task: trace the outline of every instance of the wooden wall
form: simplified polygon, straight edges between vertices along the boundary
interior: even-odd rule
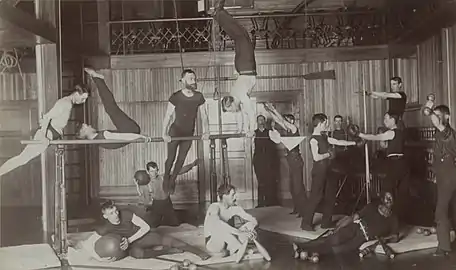
[[[418,104],[423,105],[426,101],[426,96],[431,93],[436,94],[436,104],[446,104],[450,106],[450,109],[454,110],[456,104],[456,100],[454,92],[456,88],[455,79],[454,79],[456,68],[456,26],[443,30],[438,34],[417,46],[417,55],[416,53],[418,76],[417,75],[418,94]],[[405,115],[405,120],[408,126],[430,126],[431,124],[427,118],[422,116],[420,107],[412,107]],[[410,81],[409,74],[404,74],[403,79]],[[448,44],[445,42],[448,38]],[[454,125],[454,117],[452,120]]]
[[[322,70],[335,69],[337,79],[333,81],[307,81],[302,78],[270,79],[259,79],[252,96],[265,100],[270,95],[281,95],[298,92],[298,103],[293,112],[300,120],[301,134],[310,135],[310,119],[314,113],[325,112],[331,120],[337,113],[348,117],[355,123],[364,126],[362,97],[354,92],[363,89],[388,89],[389,79],[387,60],[367,60],[365,61],[298,63],[278,64],[263,64],[258,66],[259,76],[290,75],[299,75]],[[180,87],[178,80],[181,68],[177,62],[176,67],[139,69],[101,70],[120,107],[142,127],[142,133],[152,136],[161,136],[163,118],[168,97]],[[100,150],[100,197],[132,199],[136,192],[133,184],[132,177],[135,171],[143,168],[148,161],[156,161],[163,170],[166,153],[165,144],[161,143],[130,145],[118,150]],[[190,173],[179,178],[176,195],[173,199],[177,202],[198,202],[198,176],[206,178],[204,182],[208,184],[209,176],[207,167],[203,170],[194,169]],[[380,101],[367,99],[367,121],[368,131],[373,132],[382,122],[385,104]],[[93,109],[93,121],[98,129],[108,129],[113,127],[101,103],[98,100]],[[312,164],[307,140],[301,145],[306,164],[304,169],[306,186],[310,189],[310,171]],[[213,98],[214,82],[200,81],[199,88],[208,100]],[[214,78],[215,67],[195,67],[198,78]],[[220,75],[230,77],[234,72],[234,66],[224,65],[219,68]],[[220,81],[220,90],[223,94],[230,91],[233,81]],[[198,148],[195,142],[186,161],[191,163],[197,156]],[[204,186],[206,193],[199,198],[208,200],[208,186]],[[204,155],[205,165],[208,165],[208,154],[205,150]],[[246,150],[246,155],[252,154]],[[289,190],[281,191],[286,194]],[[283,189],[289,185],[282,185]],[[253,186],[256,190],[256,181]],[[218,117],[211,114],[210,117]],[[212,132],[218,133],[218,129]]]
[[[0,164],[3,164],[7,159],[20,153],[24,147],[19,143],[20,139],[31,139],[30,135],[33,129],[37,128],[38,112],[38,107],[36,87],[36,74],[32,73],[1,73],[0,79]],[[41,172],[39,157],[33,161],[12,172],[1,177],[1,207],[14,206],[37,206],[41,205]]]

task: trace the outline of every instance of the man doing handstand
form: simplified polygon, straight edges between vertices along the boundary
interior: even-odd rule
[[[256,122],[255,111],[255,104],[251,101],[249,96],[256,83],[256,63],[254,51],[254,46],[247,31],[224,9],[225,0],[217,0],[215,8],[214,18],[220,26],[235,43],[235,59],[234,64],[238,75],[235,84],[232,86],[230,94],[222,99],[222,110],[225,112],[239,112],[241,117],[238,121],[238,134],[242,131],[245,116],[248,123],[247,136],[253,136]]]

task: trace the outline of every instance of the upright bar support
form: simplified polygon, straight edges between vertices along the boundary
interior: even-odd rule
[[[227,140],[225,139],[221,139],[222,155],[222,167],[223,179],[224,183],[231,183],[229,171],[229,164],[227,148]]]
[[[367,142],[364,146],[365,152],[365,164],[366,184],[365,182],[366,190],[366,196],[367,204],[369,204],[371,200],[370,199],[370,184],[371,176],[370,172],[369,155],[369,151]],[[364,133],[367,133],[367,126],[368,122],[367,115],[367,109],[366,104],[367,106],[366,97],[366,93],[364,90],[363,98],[363,102],[364,112],[363,110],[364,116]],[[362,87],[364,87],[364,77],[362,77]]]
[[[60,256],[62,250],[61,241],[61,236],[62,238],[60,227],[60,222],[61,218],[60,217],[61,213],[60,206],[61,208],[60,199],[60,181],[59,177],[60,177],[59,171],[60,171],[59,165],[59,161],[58,154],[59,156],[58,149],[55,152],[55,158],[56,162],[55,171],[56,178],[54,184],[54,219],[53,246],[57,256],[61,257]]]
[[[60,254],[62,259],[66,259],[68,254],[67,235],[67,214],[66,195],[66,191],[65,168],[65,163],[64,152],[65,148],[63,145],[59,145],[56,150],[56,162],[57,160],[56,173],[57,179],[59,186],[59,201],[60,205],[59,209],[60,211],[59,218],[61,249]]]
[[[211,203],[216,202],[217,200],[217,174],[216,167],[215,152],[216,146],[215,139],[211,139],[210,142],[210,197]]]

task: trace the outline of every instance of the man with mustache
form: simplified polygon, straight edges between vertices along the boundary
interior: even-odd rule
[[[165,163],[164,180],[164,187],[165,191],[169,190],[172,195],[175,190],[175,181],[184,164],[187,154],[192,144],[191,140],[172,141],[171,137],[185,137],[194,136],[195,126],[198,110],[201,112],[203,128],[205,132],[202,136],[203,141],[209,138],[208,118],[206,108],[204,105],[205,100],[201,92],[197,91],[196,73],[190,69],[184,69],[181,75],[181,81],[183,88],[171,95],[163,123],[163,139],[168,145],[167,150],[168,156]],[[176,157],[177,153],[177,159],[174,165],[174,169],[171,175],[171,170]]]

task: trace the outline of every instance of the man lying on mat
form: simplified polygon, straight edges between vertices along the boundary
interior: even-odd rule
[[[320,238],[304,243],[293,243],[294,250],[298,253],[305,252],[320,255],[324,255],[333,253],[337,254],[355,251],[358,251],[362,244],[368,241],[381,238],[386,242],[399,242],[399,228],[397,216],[393,212],[393,207],[394,201],[391,193],[386,192],[382,197],[380,202],[373,202],[368,204],[358,213],[344,218],[338,222],[337,226],[329,236]]]
[[[150,227],[144,220],[128,210],[119,210],[113,201],[108,201],[102,204],[101,209],[103,216],[106,220],[105,224],[100,227],[79,247],[83,247],[90,253],[92,257],[100,261],[115,261],[123,258],[109,257],[101,258],[95,250],[95,243],[103,236],[109,234],[115,234],[122,237],[120,245],[121,249],[127,251],[130,256],[139,259],[153,258],[162,255],[180,253],[187,251],[193,253],[198,256],[203,260],[207,260],[210,256],[203,251],[187,244],[174,238],[151,231]]]
[[[207,211],[204,223],[204,233],[207,251],[214,257],[224,257],[230,255],[237,254],[236,257],[237,263],[241,260],[246,250],[248,241],[255,239],[256,235],[255,228],[258,224],[257,220],[249,214],[241,207],[236,205],[236,192],[234,186],[227,184],[222,184],[217,191],[219,201],[211,204]],[[237,216],[247,222],[238,229],[234,225],[234,217]]]

